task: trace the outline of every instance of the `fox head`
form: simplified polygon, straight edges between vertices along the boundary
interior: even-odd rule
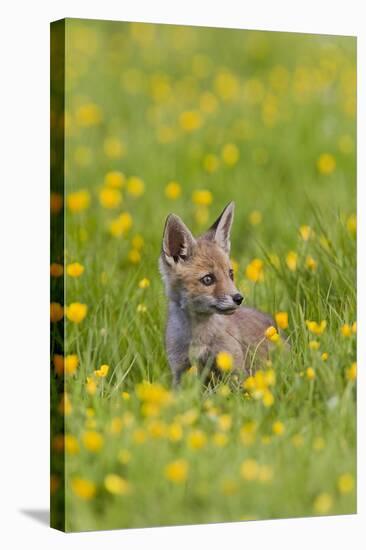
[[[186,309],[193,314],[232,314],[241,304],[243,297],[235,286],[233,271],[229,258],[230,248],[230,232],[233,220],[234,208],[234,203],[230,202],[219,217],[206,233],[196,239],[180,218],[172,213],[168,216],[165,224],[160,261],[160,268],[169,298],[177,302],[181,308]]]

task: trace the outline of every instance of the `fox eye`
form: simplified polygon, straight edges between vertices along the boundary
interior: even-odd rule
[[[231,280],[234,280],[234,273],[233,269],[230,269],[229,272],[229,276]]]
[[[206,275],[199,280],[206,286],[209,286],[213,284],[215,280],[215,278],[213,274],[208,274]]]

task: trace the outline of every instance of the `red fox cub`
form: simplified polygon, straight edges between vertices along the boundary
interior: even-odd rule
[[[166,350],[173,377],[173,383],[178,384],[183,372],[193,365],[197,365],[202,373],[205,368],[216,370],[215,362],[218,353],[224,351],[230,353],[233,359],[233,365],[238,372],[248,373],[254,358],[266,358],[268,351],[268,342],[265,337],[266,329],[275,324],[271,317],[255,309],[241,306],[243,297],[236,287],[229,257],[230,251],[230,235],[234,211],[234,203],[230,202],[207,232],[196,239],[178,216],[171,214],[167,217],[164,230],[162,248],[159,264],[168,300],[168,317],[166,329]]]

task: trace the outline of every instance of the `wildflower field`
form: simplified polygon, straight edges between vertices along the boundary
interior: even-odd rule
[[[52,132],[65,137],[64,156],[51,149],[51,224],[55,246],[51,249],[51,349],[52,461],[51,484],[53,526],[74,531],[355,513],[356,505],[356,201],[355,124],[356,46],[354,38],[95,21],[65,20],[65,112],[51,111]],[[171,211],[179,215],[196,235],[206,230],[230,200],[236,203],[232,240],[232,261],[236,283],[248,304],[273,315],[275,327],[262,336],[273,340],[273,350],[264,367],[242,382],[230,374],[232,360],[226,353],[218,357],[223,379],[208,389],[203,386],[194,366],[184,375],[180,389],[173,391],[164,346],[166,303],[158,265],[164,221]],[[288,336],[292,347],[287,353],[277,338],[279,328]],[[64,170],[65,195],[57,174]]]

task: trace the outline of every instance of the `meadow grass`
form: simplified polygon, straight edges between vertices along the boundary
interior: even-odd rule
[[[87,304],[87,313],[81,321],[67,308],[64,319],[52,323],[53,350],[65,332],[65,376],[53,357],[50,384],[63,386],[64,442],[54,432],[52,445],[53,453],[65,453],[66,529],[71,531],[354,513],[356,509],[356,410],[355,363],[356,359],[355,114],[355,44],[352,38],[66,20],[66,69],[65,210],[55,209],[53,216],[65,216],[65,258],[51,258],[65,266],[65,304]],[[231,245],[236,282],[247,304],[272,314],[285,311],[289,317],[283,328],[292,346],[288,353],[276,344],[261,374],[244,385],[227,373],[211,387],[206,389],[193,369],[184,376],[180,390],[171,391],[171,377],[164,348],[166,302],[157,264],[165,218],[172,211],[179,214],[196,235],[208,228],[230,199],[237,203]],[[57,499],[57,472],[53,472],[53,498]],[[60,409],[59,394],[52,404],[55,417]],[[165,187],[172,180],[178,183],[169,194]],[[82,274],[67,267],[80,262]],[[207,194],[191,197],[196,190],[207,190]],[[52,285],[58,285],[62,277],[52,277]]]

